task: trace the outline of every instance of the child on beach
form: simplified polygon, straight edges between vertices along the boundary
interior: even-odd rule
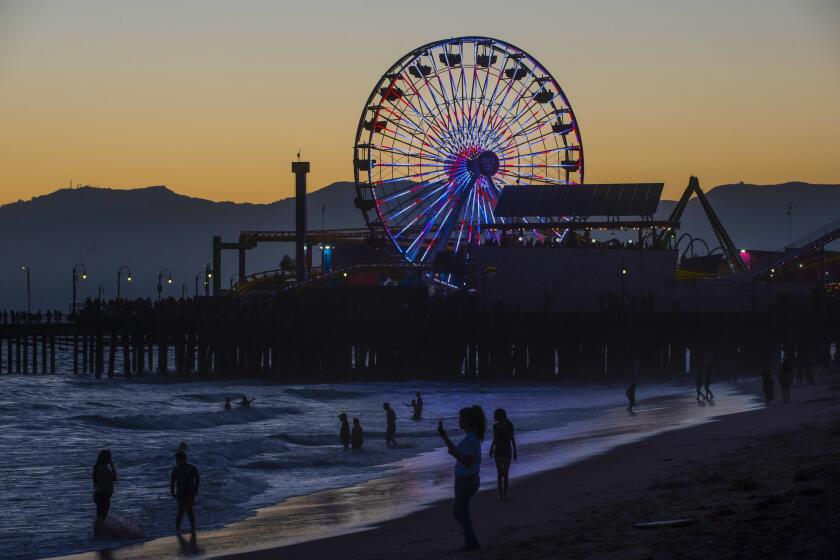
[[[505,409],[499,408],[494,411],[493,440],[489,452],[489,456],[495,459],[497,470],[498,500],[509,498],[508,488],[509,484],[509,471],[512,460],[518,460],[513,424],[509,421]]]

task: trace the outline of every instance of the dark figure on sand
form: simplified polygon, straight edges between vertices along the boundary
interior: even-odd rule
[[[470,514],[470,501],[479,489],[480,483],[481,444],[486,430],[486,418],[480,406],[474,406],[461,409],[459,416],[459,427],[465,432],[465,436],[456,446],[449,438],[443,426],[442,420],[438,424],[438,433],[446,445],[450,454],[457,460],[454,469],[455,478],[454,487],[454,501],[453,514],[463,531],[464,541],[463,551],[476,550],[480,547],[475,534]]]
[[[224,405],[224,410],[227,411],[231,411],[232,409],[232,405],[230,397],[226,397]]]
[[[359,418],[353,417],[353,425],[351,435],[351,446],[353,450],[360,450],[363,446],[363,431],[360,422]]]
[[[191,533],[196,534],[196,523],[193,508],[194,501],[199,489],[199,472],[195,466],[187,462],[186,452],[180,451],[175,454],[176,467],[172,470],[170,484],[171,495],[177,499],[177,511],[175,523],[176,527],[176,533],[180,533],[183,516],[187,514],[190,524]]]
[[[340,432],[339,436],[341,444],[346,450],[350,445],[350,427],[346,413],[341,413],[338,417],[340,420]]]
[[[704,379],[702,371],[698,368],[695,372],[695,377],[696,399],[698,401],[705,400],[705,396],[703,394],[703,383]]]
[[[770,371],[766,369],[761,372],[762,384],[765,399],[765,403],[769,405],[774,399],[774,381]]]
[[[497,470],[498,500],[509,498],[509,471],[511,462],[518,459],[513,425],[509,420],[504,409],[499,408],[494,411],[493,440],[488,455],[495,460]]]
[[[782,362],[780,371],[778,375],[780,387],[782,392],[783,402],[788,404],[790,401],[790,390],[793,380],[793,373],[790,361],[789,359],[785,358]]]
[[[386,412],[386,429],[385,438],[387,447],[394,447],[398,444],[395,439],[396,427],[396,413],[387,402],[383,404],[383,408]]]
[[[631,383],[625,391],[625,395],[628,400],[628,404],[627,411],[632,413],[636,403],[636,392],[637,378],[634,376],[631,381]]]
[[[705,368],[703,379],[704,391],[704,397],[706,400],[710,400],[714,399],[714,396],[710,389],[711,383],[711,366],[707,364]]]
[[[94,488],[93,499],[96,506],[96,522],[94,528],[94,533],[98,534],[110,510],[110,504],[114,488],[114,483],[117,479],[117,474],[112,459],[111,452],[106,449],[99,452],[92,474]]]
[[[422,411],[421,407],[417,403],[417,399],[412,399],[410,403],[403,402],[403,404],[409,407],[413,410],[412,420],[420,420],[422,417]]]

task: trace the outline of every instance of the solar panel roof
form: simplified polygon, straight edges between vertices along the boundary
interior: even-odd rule
[[[579,217],[602,216],[651,216],[656,212],[664,183],[637,183],[635,184],[595,184],[573,185],[511,185],[504,188],[501,193],[494,212],[496,217]]]

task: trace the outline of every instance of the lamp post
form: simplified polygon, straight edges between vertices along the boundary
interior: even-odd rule
[[[160,271],[158,277],[157,289],[158,295],[158,301],[160,301],[163,287],[162,284],[162,280],[165,273],[167,276],[167,283],[171,285],[173,281],[172,278],[172,274],[170,270],[165,268]]]
[[[194,297],[198,298],[198,282],[200,274],[196,274],[195,276],[195,280]]]
[[[187,289],[187,283],[183,282],[181,288],[181,299],[186,299]]]
[[[101,284],[99,284],[98,289],[98,301],[101,303],[104,293],[104,286]]]
[[[204,268],[204,286],[205,296],[209,296],[209,290],[210,282],[213,273],[210,267],[209,263],[205,263]]]
[[[30,283],[31,275],[31,270],[29,266],[25,265],[20,268],[26,273],[27,304],[27,321],[30,314],[31,316],[31,281]]]
[[[81,270],[81,277],[84,281],[87,277],[86,268],[82,263],[78,263],[73,267],[72,274],[72,304],[70,312],[74,314],[76,309],[77,295],[77,286],[80,268]]]
[[[117,276],[117,299],[119,300],[121,297],[121,279],[123,270],[127,271],[127,282],[132,282],[132,277],[130,269],[128,266],[123,265],[118,269]]]
[[[622,260],[619,269],[619,276],[621,284],[621,307],[623,311],[625,304],[625,280],[629,272],[626,266]]]

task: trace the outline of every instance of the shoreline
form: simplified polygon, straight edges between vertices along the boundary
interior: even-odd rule
[[[395,465],[396,472],[353,485],[290,498],[277,504],[259,509],[252,516],[216,529],[200,532],[196,542],[164,536],[140,543],[127,543],[117,547],[67,555],[60,558],[84,559],[99,558],[104,554],[115,559],[179,557],[188,554],[216,557],[247,558],[262,551],[314,545],[326,539],[341,539],[353,534],[367,534],[389,524],[412,518],[430,509],[448,508],[450,489],[451,459],[440,448]],[[514,466],[513,489],[528,483],[533,478],[574,466],[582,458],[609,455],[613,450],[631,447],[665,432],[684,431],[686,423],[708,423],[721,415],[732,415],[743,409],[757,406],[748,385],[721,384],[720,405],[696,406],[687,387],[679,396],[646,398],[636,416],[628,416],[623,407],[606,409],[598,423],[583,422],[580,427],[569,424],[558,429],[562,433],[523,432],[518,438],[525,459]],[[495,470],[491,461],[484,458],[484,487],[495,485]],[[451,524],[448,511],[443,517],[443,528]],[[636,418],[633,424],[628,423],[627,418]]]
[[[812,440],[802,440],[803,431],[818,439],[825,431],[840,439],[840,392],[830,389],[827,376],[821,376],[816,386],[795,389],[793,403],[773,405],[718,418],[711,422],[658,434],[576,463],[511,481],[512,500],[496,502],[493,489],[482,490],[473,501],[474,523],[483,549],[463,557],[496,558],[553,558],[558,554],[588,557],[627,557],[628,551],[618,543],[653,537],[652,551],[667,550],[689,557],[709,557],[709,546],[722,543],[738,558],[753,551],[768,535],[759,531],[732,541],[703,541],[705,547],[697,547],[692,533],[716,532],[731,525],[729,516],[746,515],[751,523],[773,522],[775,517],[750,516],[751,508],[783,501],[773,489],[783,487],[784,481],[763,483],[739,493],[732,490],[741,478],[749,483],[749,474],[768,465],[767,453],[774,457],[776,443],[782,440],[806,453]],[[450,513],[450,500],[443,500],[424,509],[358,532],[280,547],[213,556],[230,560],[259,560],[281,557],[288,560],[334,557],[354,559],[392,558],[398,549],[401,558],[438,558],[460,548],[460,533]],[[806,466],[801,453],[787,456],[766,475],[793,481]],[[664,529],[649,532],[633,529],[631,521],[642,522],[687,517],[697,524],[689,529]],[[836,546],[840,540],[829,531],[822,539],[810,540],[801,546]],[[797,495],[830,496],[829,491],[802,487]],[[717,492],[698,500],[696,485],[716,488]],[[717,471],[726,460],[736,466],[722,473]],[[485,466],[485,477],[494,476],[494,470]],[[610,532],[623,535],[616,539],[605,536]],[[722,503],[709,505],[702,502],[717,499]],[[745,501],[755,506],[738,505]],[[727,475],[737,470],[741,475]]]

